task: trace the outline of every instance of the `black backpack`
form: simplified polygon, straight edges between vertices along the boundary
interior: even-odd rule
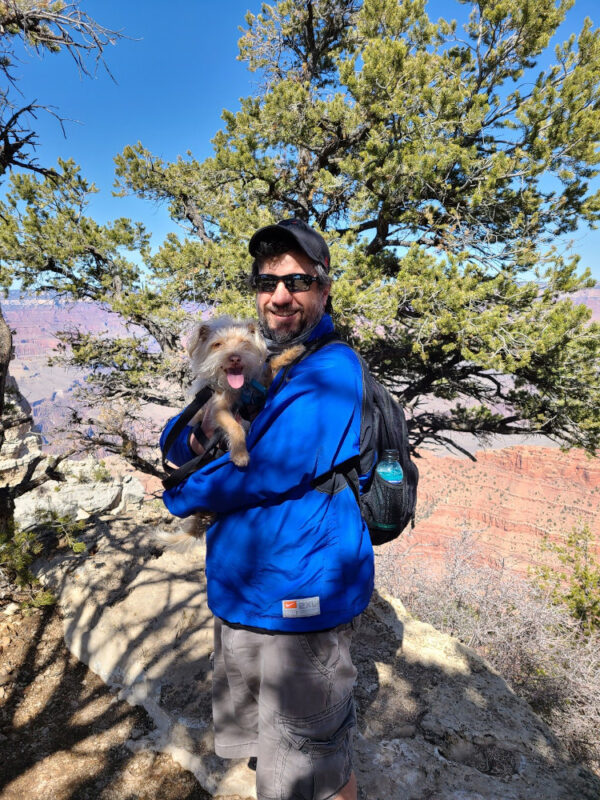
[[[329,493],[337,492],[347,483],[354,493],[370,533],[373,545],[381,545],[398,537],[410,522],[414,525],[417,494],[418,470],[411,458],[406,420],[402,407],[371,374],[363,358],[357,354],[361,365],[363,380],[363,404],[361,416],[359,455],[316,479],[313,484],[318,490]],[[211,390],[204,389],[184,411],[170,432],[163,446],[163,466],[168,474],[162,484],[168,489],[183,481],[187,476],[222,453],[219,432],[208,442],[204,442],[205,453],[174,470],[167,465],[166,456],[177,437],[195,413],[210,398]],[[384,480],[375,469],[375,457],[390,449],[397,450],[404,477],[401,484],[392,484]],[[322,347],[332,342],[344,342],[333,333],[312,342],[299,357],[285,367],[278,379],[276,391],[288,380],[288,373],[295,365]],[[360,493],[359,476],[370,474]]]
[[[411,457],[406,419],[402,408],[385,387],[374,378],[363,358],[356,353],[361,365],[363,380],[363,399],[359,451],[359,458],[354,458],[315,480],[313,485],[321,491],[332,493],[340,490],[346,481],[354,493],[369,531],[372,545],[381,545],[398,537],[410,522],[414,528],[419,472]],[[384,480],[375,470],[375,459],[390,449],[397,450],[404,477],[400,484],[392,484]],[[333,342],[347,344],[332,332],[308,345],[303,353],[284,369],[276,391],[283,385],[291,368],[319,349]],[[370,475],[366,484],[359,490],[359,476]]]
[[[362,357],[358,356],[362,366],[364,399],[360,443],[360,474],[364,475],[372,468],[375,454],[380,458],[385,450],[397,450],[404,477],[401,484],[392,484],[384,480],[373,467],[367,484],[359,498],[362,515],[368,527],[373,545],[380,545],[397,538],[410,523],[414,528],[419,474],[410,452],[407,424],[403,409],[384,386],[373,377]]]

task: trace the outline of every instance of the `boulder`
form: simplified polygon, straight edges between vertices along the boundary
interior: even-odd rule
[[[19,525],[25,530],[34,527],[40,519],[48,515],[77,520],[81,520],[107,513],[119,513],[129,506],[138,508],[144,500],[144,489],[138,478],[131,474],[119,474],[107,477],[95,458],[88,458],[83,460],[62,462],[61,468],[66,476],[65,482],[50,480],[33,490],[16,499],[15,508],[15,517]]]
[[[117,483],[103,484],[65,484],[54,481],[49,481],[37,489],[27,493],[15,501],[15,518],[23,529],[33,528],[42,516],[50,515],[77,520],[85,519],[93,515],[105,513],[118,505],[121,495],[121,485]]]
[[[144,486],[138,478],[131,474],[125,474],[122,479],[121,488],[121,497],[120,502],[115,510],[115,514],[123,511],[126,509],[140,508],[144,501],[146,494]]]

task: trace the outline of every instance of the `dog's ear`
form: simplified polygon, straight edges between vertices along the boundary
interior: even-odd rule
[[[210,326],[206,324],[198,324],[193,330],[187,342],[186,348],[189,356],[191,356],[200,343],[205,342],[210,333]]]
[[[267,350],[265,340],[263,335],[257,322],[253,321],[247,322],[248,330],[253,339],[255,345],[258,349],[257,351],[263,361],[267,358]]]

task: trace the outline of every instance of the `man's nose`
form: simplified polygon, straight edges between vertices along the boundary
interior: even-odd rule
[[[278,305],[284,305],[289,303],[292,299],[292,294],[286,287],[284,281],[279,281],[275,289],[272,294],[271,301],[272,302]]]

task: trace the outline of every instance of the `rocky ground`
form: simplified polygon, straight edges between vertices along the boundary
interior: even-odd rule
[[[168,755],[144,749],[136,753],[136,741],[153,730],[153,722],[144,710],[117,698],[101,679],[69,652],[64,642],[62,615],[57,607],[23,612],[18,605],[26,596],[5,586],[0,606],[0,796],[4,800],[199,800],[210,798],[192,774],[180,766]]]
[[[156,545],[156,534],[165,517],[145,509],[141,515],[100,520],[85,534],[87,552],[78,556],[64,548],[38,565],[39,575],[59,595],[59,608],[25,614],[14,605],[20,601],[5,586],[0,613],[0,645],[2,649],[0,796],[3,800],[114,800],[218,798],[228,800],[255,797],[254,774],[242,763],[223,762],[213,755],[210,725],[210,616],[206,610],[201,560]],[[356,689],[359,723],[356,738],[356,767],[362,800],[598,800],[600,781],[570,760],[548,729],[481,658],[460,643],[411,618],[397,601],[377,595],[364,617],[353,655],[360,675]]]
[[[33,595],[10,584],[0,569],[0,800],[201,800],[211,798],[194,776],[168,755],[139,745],[154,729],[154,722],[140,706],[130,705],[69,651],[64,638],[64,613],[60,605],[40,609],[26,608]],[[144,489],[128,474],[115,481],[112,469],[110,481],[93,482],[100,466],[93,460],[73,463],[70,477],[57,493],[51,482],[18,503],[18,522],[24,529],[35,522],[38,511],[83,520],[100,512],[118,514],[121,506],[135,507],[143,501]],[[5,460],[0,466],[4,481],[38,454],[36,437],[26,435],[3,450]],[[52,541],[48,548],[54,557],[78,558],[64,541]]]

